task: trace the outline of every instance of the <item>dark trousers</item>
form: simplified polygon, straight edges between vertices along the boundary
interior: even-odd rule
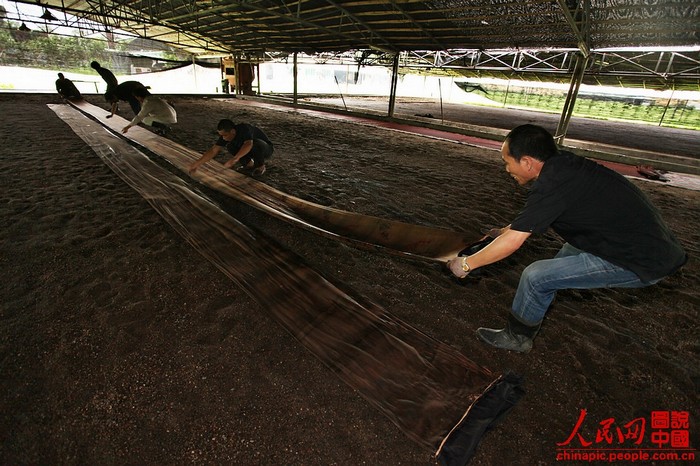
[[[141,106],[140,102],[134,97],[132,96],[127,99],[127,100],[130,105],[131,108],[135,115],[137,115],[141,110]]]
[[[253,146],[249,153],[242,157],[239,161],[245,167],[252,160],[254,163],[254,167],[258,167],[264,165],[266,160],[272,156],[274,149],[272,145],[260,139],[253,139]]]

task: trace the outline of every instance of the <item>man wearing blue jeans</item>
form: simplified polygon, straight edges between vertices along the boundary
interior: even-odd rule
[[[502,329],[478,328],[477,334],[481,340],[495,347],[520,352],[528,352],[551,303],[559,289],[630,288],[649,286],[678,270],[687,261],[687,255],[654,206],[638,188],[622,176],[592,161],[558,149],[551,135],[543,128],[533,125],[522,125],[511,131],[504,141],[501,152],[506,171],[522,186],[533,183],[524,209],[510,225],[492,233],[496,238],[487,246],[474,254],[449,260],[448,266],[454,275],[463,278],[472,270],[498,261],[514,253],[530,235],[546,232],[550,227],[567,242],[554,258],[535,262],[523,271],[506,326]]]

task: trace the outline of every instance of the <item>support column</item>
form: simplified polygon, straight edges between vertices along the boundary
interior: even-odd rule
[[[196,63],[196,59],[195,55],[192,55],[193,74],[194,82],[195,89],[198,89],[197,76]]]
[[[392,67],[391,86],[389,101],[388,117],[392,119],[394,112],[396,95],[397,89],[398,75],[400,52],[395,54]]]
[[[261,81],[260,68],[260,64],[258,61],[255,66],[256,70],[257,82],[257,95],[260,96],[261,94]]]
[[[298,100],[298,77],[297,56],[297,52],[294,52],[293,57],[293,104],[297,106]]]
[[[586,70],[591,56],[585,56],[582,54],[576,54],[576,61],[568,93],[554,138],[557,144],[563,144],[576,101],[577,96]]]
[[[234,56],[235,81],[235,94],[238,95],[242,93],[241,91],[240,68],[240,55],[236,55],[238,56]]]

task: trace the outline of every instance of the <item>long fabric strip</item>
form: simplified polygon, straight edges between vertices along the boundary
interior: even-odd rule
[[[169,224],[204,256],[240,286],[305,347],[343,380],[383,413],[412,439],[429,448],[438,448],[438,458],[443,465],[465,465],[483,434],[496,419],[511,408],[522,394],[518,380],[497,375],[473,362],[457,350],[428,336],[391,315],[382,308],[322,276],[304,264],[303,260],[259,233],[250,229],[192,190],[183,180],[156,164],[125,141],[68,106],[51,106],[83,140],[87,142],[112,170],[144,197]]]
[[[252,178],[223,167],[220,163],[213,160],[203,166],[191,176],[199,182],[283,220],[315,232],[351,243],[355,246],[370,249],[381,249],[387,252],[423,260],[443,262],[455,256],[477,238],[478,233],[469,234],[438,228],[416,225],[348,212],[323,206],[286,194]],[[202,155],[167,139],[158,136],[143,128],[134,127],[124,136],[145,148],[163,157],[186,174],[190,164]],[[118,133],[128,122],[117,116],[107,120],[108,112],[79,99],[71,104],[97,119],[104,125]]]

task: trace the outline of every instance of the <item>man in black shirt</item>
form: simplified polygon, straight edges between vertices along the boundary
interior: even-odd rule
[[[686,253],[662,219],[658,211],[638,188],[622,176],[594,162],[565,151],[559,151],[551,135],[543,128],[533,125],[522,125],[512,130],[506,138],[501,151],[506,170],[521,186],[533,182],[525,207],[510,225],[496,232],[498,238],[475,254],[450,260],[447,264],[454,275],[464,277],[472,270],[498,261],[514,253],[532,233],[541,234],[551,228],[567,242],[554,258],[535,262],[523,271],[506,327],[502,329],[479,328],[476,333],[483,341],[495,347],[527,353],[549,307],[559,289],[586,289],[616,287],[642,287],[654,284],[679,269],[687,260]]]
[[[253,169],[252,174],[258,176],[263,174],[266,169],[265,161],[272,156],[274,148],[272,143],[262,130],[252,125],[244,123],[236,124],[228,119],[223,119],[218,122],[217,130],[219,137],[216,143],[197,160],[191,164],[189,170],[190,174],[197,170],[200,166],[217,156],[224,147],[234,156],[222,165],[226,168],[230,168],[238,162],[244,167]]]
[[[116,88],[118,84],[118,80],[115,76],[109,69],[101,67],[100,63],[96,61],[91,61],[91,67],[101,76],[105,82],[107,86],[106,91],[109,92]]]
[[[126,81],[109,90],[105,94],[105,100],[111,104],[111,114],[106,118],[111,118],[117,110],[119,100],[120,101],[127,101],[130,105],[135,115],[139,114],[141,110],[141,105],[139,101],[135,96],[135,92],[149,89],[138,81]]]

